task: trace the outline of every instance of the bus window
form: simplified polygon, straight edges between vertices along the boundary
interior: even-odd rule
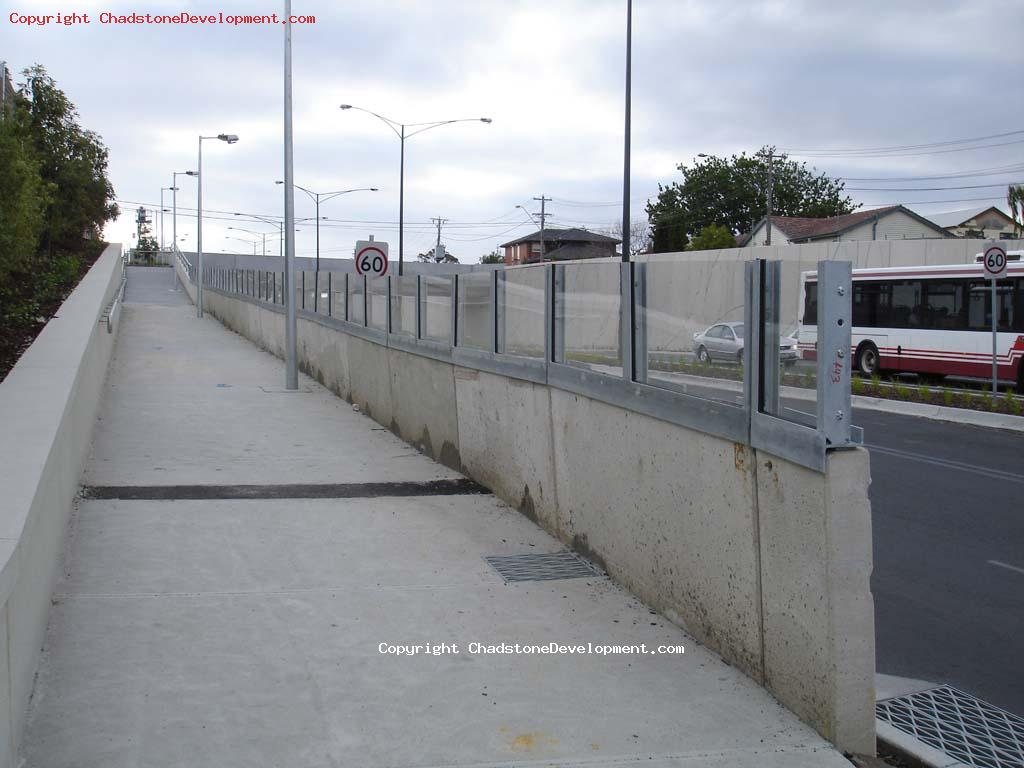
[[[946,281],[925,282],[925,291],[923,327],[939,330],[953,330],[965,328],[963,293],[965,288],[961,281]]]
[[[891,316],[890,323],[891,327],[904,328],[916,328],[921,326],[921,283],[917,281],[893,282],[891,296]]]
[[[1021,304],[1019,300],[1015,302],[1015,293],[1019,292],[1019,280],[1014,281],[1000,281],[997,285],[997,327],[999,331],[1007,332],[1022,329],[1022,319],[1019,313],[1015,312],[1015,304]],[[968,322],[971,330],[990,330],[992,321],[991,308],[991,283],[987,281],[972,281],[970,285],[970,298]]]
[[[852,322],[855,327],[879,327],[878,315],[879,297],[882,291],[882,286],[875,282],[856,282],[854,286],[854,293],[852,305]]]

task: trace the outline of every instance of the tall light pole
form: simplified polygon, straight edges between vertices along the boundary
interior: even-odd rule
[[[294,203],[292,104],[292,53],[291,30],[291,0],[285,0],[284,79],[284,186],[284,223],[283,227],[285,263],[286,347],[286,390],[298,390],[297,363],[297,326],[294,281],[295,236]]]
[[[625,80],[625,113],[624,146],[623,197],[622,222],[622,262],[630,262],[630,170],[631,150],[631,53],[632,31],[632,0],[627,0],[626,57]]]
[[[176,192],[178,191],[177,180],[177,175],[185,175],[193,177],[198,177],[197,171],[186,171],[184,172],[172,172],[172,198],[173,202],[172,225],[172,233],[173,245],[176,249],[178,240],[176,229]]]
[[[203,140],[216,139],[232,145],[238,141],[238,135],[221,133],[215,136],[198,136],[198,162],[197,225],[197,249],[198,253],[197,262],[197,317],[201,319],[203,315],[203,285],[204,281],[203,272],[202,223],[202,190],[203,186],[202,167],[202,144]]]
[[[400,163],[400,194],[399,217],[399,276],[403,275],[404,259],[404,172],[405,140],[425,131],[444,125],[462,122],[481,122],[489,124],[493,121],[490,117],[457,119],[411,124],[404,124],[363,108],[347,104],[343,104],[339,106],[343,110],[355,109],[371,115],[381,120],[399,137],[401,146]],[[408,128],[416,129],[407,133]]]
[[[238,227],[228,226],[227,229],[237,231],[244,232],[261,237],[262,239],[262,255],[266,257],[266,239],[267,233]]]
[[[314,192],[295,183],[294,187],[304,192],[314,201],[316,213],[315,217],[316,221],[316,248],[315,271],[318,280],[320,253],[320,214],[319,210],[321,202],[325,202],[336,197],[353,192],[364,191],[376,192],[379,188],[356,188],[331,192],[321,193]],[[317,299],[319,295],[319,291],[314,291],[314,312],[317,308]],[[284,182],[276,180],[276,184],[283,184]]]
[[[160,236],[159,245],[161,253],[164,249],[164,219],[163,214],[166,210],[164,206],[164,191],[172,191],[172,187],[160,187],[160,217],[159,222]]]
[[[259,241],[242,238],[231,236],[225,236],[225,239],[230,239],[246,243],[252,245],[253,255],[256,256],[257,254],[256,252]]]

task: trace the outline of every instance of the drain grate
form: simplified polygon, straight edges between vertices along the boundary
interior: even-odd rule
[[[552,580],[600,576],[602,575],[595,567],[572,552],[564,551],[556,553],[538,554],[533,553],[508,556],[488,556],[483,559],[493,567],[506,582]]]
[[[1012,714],[950,686],[942,686],[929,690],[881,701],[876,704],[876,715],[880,720],[963,763],[981,768],[1020,768],[1024,763],[1024,719]]]

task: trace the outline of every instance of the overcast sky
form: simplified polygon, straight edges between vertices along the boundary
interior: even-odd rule
[[[618,220],[622,181],[625,0],[377,0],[370,2],[295,2],[293,13],[316,15],[316,24],[294,27],[295,181],[318,192],[376,185],[381,191],[346,194],[322,205],[321,256],[350,256],[354,241],[372,233],[397,249],[399,142],[386,126],[367,114],[337,108],[348,102],[408,123],[486,116],[494,123],[467,122],[438,128],[406,142],[406,256],[429,249],[436,238],[430,217],[448,218],[442,238],[462,262],[475,262],[498,244],[533,230],[517,203],[538,210],[531,197],[547,194],[552,225],[606,229]],[[659,185],[680,178],[675,166],[702,153],[753,152],[765,144],[804,151],[810,164],[832,175],[855,178],[956,177],[898,182],[849,181],[849,188],[912,188],[916,191],[851,191],[865,207],[902,202],[925,214],[999,203],[1005,199],[1005,183],[1024,182],[1024,133],[979,142],[909,150],[890,157],[855,157],[836,150],[932,144],[1024,130],[1020,80],[1024,67],[1024,11],[1019,0],[823,0],[762,2],[683,0],[635,0],[634,15],[632,211],[637,218]],[[197,134],[237,133],[239,144],[204,143],[204,209],[280,216],[282,164],[282,28],[278,26],[118,26],[98,24],[98,13],[282,13],[282,6],[254,0],[24,2],[8,6],[0,23],[0,56],[16,71],[36,62],[43,64],[80,110],[82,123],[101,134],[110,150],[111,179],[126,216],[108,226],[107,238],[131,244],[133,207],[158,205],[160,187],[171,187],[171,172],[195,168]],[[93,24],[29,28],[10,22],[10,13],[87,12]],[[204,223],[205,250],[247,250],[248,244],[227,239],[229,222],[211,218]],[[313,226],[303,223],[297,237],[297,255],[314,254]],[[178,213],[184,249],[194,249],[195,217]],[[179,208],[195,208],[195,183],[179,178]],[[312,203],[297,190],[296,216],[313,216]],[[248,229],[272,231],[272,225],[243,224]],[[978,187],[919,191],[921,187]]]

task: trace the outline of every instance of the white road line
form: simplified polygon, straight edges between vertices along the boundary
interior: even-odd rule
[[[1018,567],[994,560],[988,560],[987,562],[992,565],[1013,571],[1024,575],[1024,568]]]
[[[950,460],[937,458],[916,453],[869,444],[865,446],[869,451],[920,462],[946,468],[968,472],[994,479],[1020,483],[1024,483],[1024,475],[992,469],[986,467]]]

